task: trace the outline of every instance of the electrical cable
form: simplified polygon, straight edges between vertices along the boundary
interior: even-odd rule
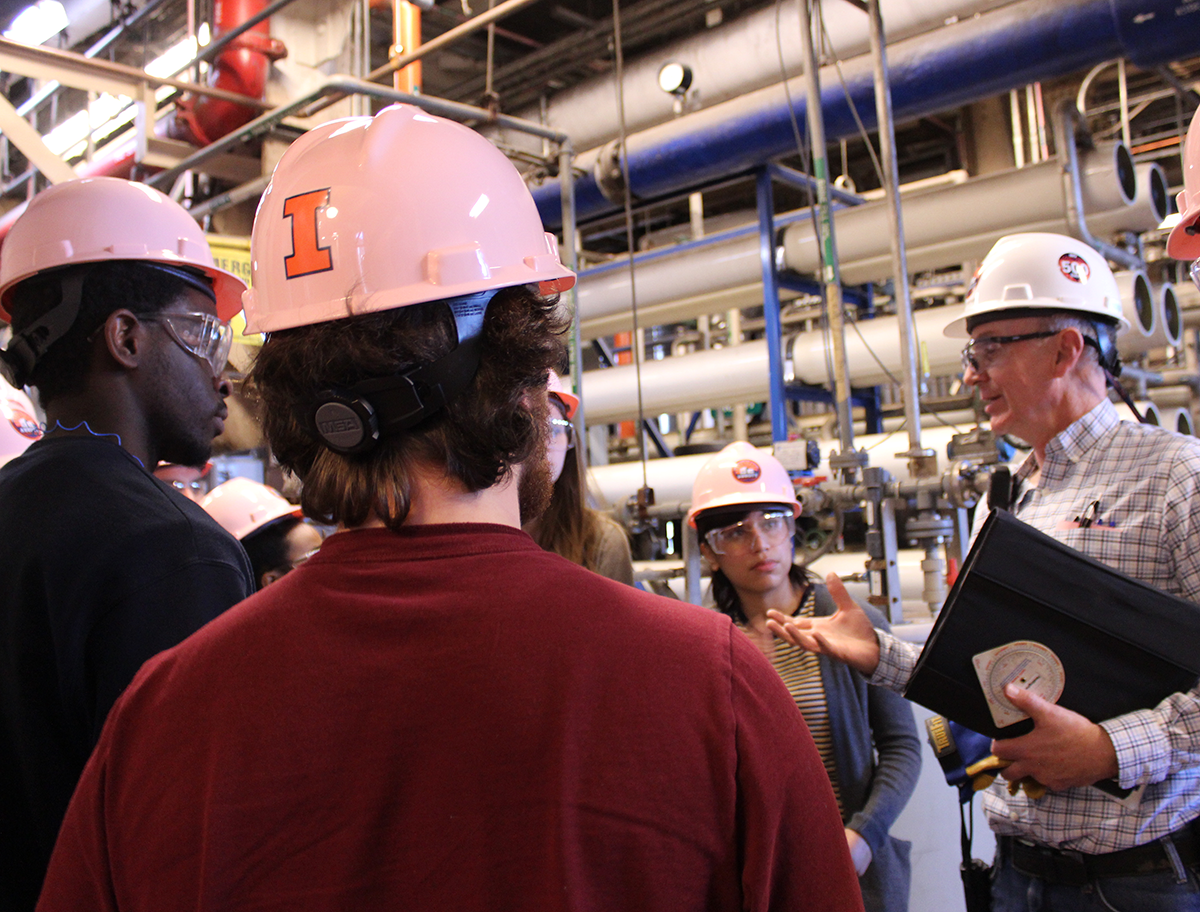
[[[623,52],[619,0],[612,0],[613,18],[615,70],[615,84],[619,126],[619,150],[624,189],[623,195],[630,287],[632,326],[632,344],[638,400],[638,422],[637,429],[644,490],[649,488],[647,463],[645,417],[641,372],[642,357],[637,299],[633,216],[632,211],[632,198],[627,150],[627,134],[623,88]]]
[[[842,71],[840,62],[824,23],[822,15],[820,21],[822,35],[826,45],[828,56],[834,66],[845,97],[848,107],[866,147],[881,188],[885,183],[882,166],[877,156],[864,124],[858,113]]]

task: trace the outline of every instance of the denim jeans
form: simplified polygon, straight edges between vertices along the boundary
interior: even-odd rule
[[[1174,873],[1168,872],[1135,876],[1100,878],[1081,887],[1055,883],[1026,875],[1014,869],[1009,858],[997,858],[992,887],[992,912],[1200,912],[1200,883],[1194,870],[1187,869],[1187,883],[1178,884]]]

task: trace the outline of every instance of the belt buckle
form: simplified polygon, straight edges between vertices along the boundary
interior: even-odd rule
[[[1054,873],[1053,879],[1070,886],[1081,887],[1086,885],[1091,880],[1085,854],[1076,850],[1048,849],[1046,851],[1050,854],[1051,866]]]

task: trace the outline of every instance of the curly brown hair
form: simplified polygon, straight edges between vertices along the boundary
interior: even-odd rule
[[[507,480],[513,469],[543,448],[547,413],[544,392],[548,371],[563,356],[561,336],[568,324],[553,298],[543,298],[524,285],[501,289],[489,303],[484,322],[479,369],[467,388],[451,398],[444,409],[408,432],[384,438],[368,453],[341,455],[319,444],[311,422],[317,396],[324,389],[349,387],[366,380],[394,375],[445,356],[455,345],[455,323],[446,302],[424,303],[271,333],[258,355],[247,382],[247,390],[257,399],[265,435],[279,463],[304,481],[300,502],[306,514],[321,522],[360,526],[373,514],[394,530],[402,525],[410,510],[412,477],[417,463],[441,465],[473,493]]]

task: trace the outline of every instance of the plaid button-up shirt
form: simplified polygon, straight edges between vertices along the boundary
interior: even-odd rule
[[[1021,520],[1080,551],[1150,585],[1200,604],[1200,440],[1121,420],[1107,398],[1048,443],[1036,488],[1020,485],[1013,511]],[[1053,792],[1034,802],[1021,791],[1011,797],[1000,779],[984,795],[984,809],[994,830],[1046,845],[1092,853],[1110,852],[1143,844],[1171,832],[1200,815],[1200,685],[1187,693],[1175,694],[1152,709],[1142,710],[1102,722],[1116,749],[1122,787],[1147,786],[1134,806],[1128,806],[1092,787]],[[881,662],[870,682],[901,690],[911,675],[919,650],[880,632]],[[1016,474],[1019,481],[1027,479],[1038,467],[1032,454]],[[1097,520],[1084,529],[1072,521],[1089,509]]]

